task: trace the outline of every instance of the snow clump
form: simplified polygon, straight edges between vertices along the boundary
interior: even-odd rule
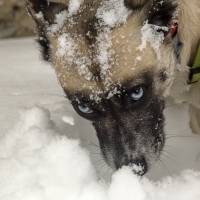
[[[63,25],[66,19],[71,17],[73,15],[77,13],[80,7],[84,0],[70,0],[69,3],[68,10],[65,10],[57,14],[56,14],[54,22],[55,23],[51,25],[49,29],[48,27],[49,33],[50,35],[56,33]]]
[[[68,9],[69,15],[70,16],[74,15],[75,14],[76,14],[79,9],[81,5],[84,1],[85,0],[70,0],[69,3]]]
[[[58,135],[55,130],[54,123],[50,118],[50,114],[48,110],[36,106],[26,110],[21,111],[20,118],[15,127],[6,134],[2,135],[0,139],[0,189],[0,199],[5,200],[61,200],[65,199],[70,200],[125,200],[172,200],[176,199],[187,200],[200,200],[200,192],[199,188],[200,182],[200,172],[189,170],[183,171],[180,176],[167,177],[162,180],[157,182],[153,182],[144,177],[141,178],[134,174],[131,167],[124,167],[113,174],[111,179],[111,183],[108,183],[98,177],[95,168],[90,159],[89,152],[80,147],[79,140],[75,140],[69,139],[65,136]]]
[[[96,178],[95,171],[90,161],[88,152],[80,147],[78,140],[71,140],[64,136],[61,136],[54,131],[54,127],[48,111],[39,107],[34,107],[21,113],[20,120],[13,129],[0,139],[0,188],[0,199],[9,200],[18,199],[22,200],[33,199],[37,200],[56,199],[56,200],[65,198],[70,199],[77,199],[84,185],[88,185],[97,179]]]
[[[74,118],[72,117],[67,116],[63,116],[62,119],[64,122],[69,124],[73,126],[75,125],[74,120]]]
[[[137,49],[140,51],[143,51],[146,47],[148,41],[152,47],[157,55],[158,60],[162,59],[161,58],[160,50],[159,49],[165,37],[164,38],[164,33],[161,31],[159,33],[158,29],[159,30],[167,31],[169,30],[169,28],[165,26],[161,27],[162,26],[157,26],[152,24],[148,24],[148,21],[145,21],[143,27],[141,29],[141,38],[142,42]]]
[[[116,27],[123,23],[126,23],[126,21],[128,17],[131,13],[131,12],[128,8],[124,6],[124,0],[111,0],[109,1],[105,1],[103,5],[98,9],[96,14],[97,18],[101,19],[101,23],[110,27]]]

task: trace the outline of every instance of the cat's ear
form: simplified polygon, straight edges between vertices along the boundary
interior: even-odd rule
[[[141,9],[141,13],[142,11],[144,14],[144,20],[145,18],[148,22],[148,24],[150,24],[162,27],[167,27],[169,28],[168,31],[160,29],[161,32],[162,30],[165,36],[170,32],[170,27],[172,27],[173,19],[175,13],[178,5],[176,1],[172,0],[128,0],[124,0],[124,2],[125,6],[126,6],[133,10],[137,10]]]
[[[45,0],[27,0],[27,9],[29,13],[32,17],[38,26],[39,25],[44,25],[43,23],[53,24],[55,19],[56,14],[58,14],[63,11],[68,9],[68,6],[62,3],[50,2],[49,2]]]
[[[47,34],[47,27],[54,23],[56,15],[63,11],[68,9],[67,5],[61,3],[49,2],[45,0],[27,0],[27,8],[28,12],[31,16],[35,22],[37,27],[37,33],[38,37],[37,42],[39,43],[42,56],[44,60],[52,62],[51,61],[51,49],[49,40]]]
[[[151,0],[150,8],[148,14],[148,20],[149,24],[153,24],[159,26],[167,26],[167,27],[172,25],[174,16],[175,13],[178,5],[177,4],[174,0],[162,0],[164,1],[156,0]]]

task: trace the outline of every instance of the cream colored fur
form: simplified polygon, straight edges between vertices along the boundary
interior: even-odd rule
[[[184,43],[184,47],[181,53],[181,64],[180,69],[172,73],[174,69],[170,67],[169,63],[164,63],[174,59],[165,57],[166,55],[170,55],[168,51],[172,49],[162,49],[162,58],[163,62],[156,64],[155,60],[156,60],[155,54],[146,53],[146,51],[153,51],[151,47],[149,46],[140,54],[133,48],[131,54],[127,54],[126,56],[122,56],[124,51],[131,47],[137,47],[142,42],[138,39],[140,36],[141,20],[143,17],[140,13],[129,18],[126,26],[122,26],[113,30],[112,35],[113,40],[112,42],[117,55],[121,57],[117,66],[114,70],[116,71],[115,76],[111,77],[112,81],[115,83],[119,81],[123,77],[127,77],[138,78],[141,71],[151,66],[158,66],[154,69],[156,74],[163,66],[167,66],[166,71],[171,74],[172,77],[168,79],[167,85],[157,84],[157,92],[162,94],[168,91],[170,83],[173,82],[173,83],[170,89],[169,97],[176,103],[188,102],[189,104],[193,105],[190,110],[191,120],[191,127],[194,133],[200,133],[200,118],[196,119],[195,116],[199,117],[198,111],[194,108],[200,108],[200,82],[190,85],[187,84],[186,79],[187,81],[190,66],[194,61],[197,49],[200,42],[200,0],[179,0],[179,12],[178,16],[179,36],[180,41]],[[56,64],[57,73],[61,75],[59,79],[63,87],[68,87],[67,90],[74,90],[80,86],[80,82],[86,86],[84,92],[90,93],[93,90],[102,89],[102,84],[95,84],[91,81],[88,81],[81,77],[76,72],[66,73],[62,68],[58,61],[54,60]],[[142,60],[138,61],[140,65],[133,66],[133,63],[137,62],[135,59],[137,55],[142,56]],[[87,51],[87,43],[81,47],[83,53]],[[56,45],[56,41],[52,38],[51,43]],[[124,34],[124,39],[120,38],[120,34]],[[74,82],[75,79],[80,81]],[[56,60],[56,56],[52,57]],[[170,66],[174,66],[172,62]],[[128,46],[126,41],[129,41]],[[124,69],[124,62],[126,66]],[[55,53],[57,50],[55,47]],[[167,91],[163,90],[167,89]]]
[[[200,120],[197,108],[200,108],[200,82],[190,85],[187,84],[186,80],[188,79],[189,69],[194,60],[200,40],[200,0],[178,0],[179,4],[178,8],[179,12],[178,16],[179,36],[180,41],[185,44],[181,54],[181,65],[178,71],[176,67],[176,60],[172,44],[165,43],[161,45],[160,50],[162,59],[158,60],[152,47],[148,44],[142,52],[138,51],[137,48],[141,43],[141,29],[145,20],[144,16],[145,16],[144,12],[148,12],[148,10],[144,10],[136,12],[127,19],[127,23],[118,27],[113,29],[111,34],[112,42],[112,48],[116,51],[112,58],[115,64],[111,68],[113,76],[107,75],[109,80],[114,84],[108,85],[112,91],[112,86],[124,81],[124,79],[133,79],[136,84],[141,81],[141,75],[144,70],[146,70],[153,73],[154,78],[153,82],[155,89],[155,93],[165,98],[169,93],[168,99],[178,103],[187,102],[192,105],[190,109],[191,121],[191,127],[194,133],[200,133]],[[89,95],[94,91],[105,91],[105,80],[100,80],[96,82],[92,80],[88,80],[79,75],[73,64],[71,66],[64,60],[57,58],[56,53],[59,49],[58,44],[58,38],[59,34],[52,36],[48,36],[51,44],[52,60],[55,67],[58,78],[62,87],[69,92],[74,93],[78,90],[84,94]],[[66,21],[63,26],[66,31],[72,35],[77,32],[81,35],[78,42],[75,38],[74,40],[81,54],[74,56],[80,57],[84,56],[89,57],[88,50],[94,52],[94,56],[97,51],[98,43],[93,46],[95,46],[92,50],[85,37],[85,36],[81,27],[85,19],[91,19],[96,14],[96,10],[99,5],[100,0],[93,1],[89,0],[85,0],[83,4],[91,4],[88,8],[89,10],[85,9],[80,15],[76,15],[72,17],[74,21],[78,22],[77,26],[70,28],[69,21]],[[160,82],[158,76],[161,71],[166,72],[168,76],[164,83]],[[99,67],[93,63],[88,68],[94,76]],[[138,1],[140,0],[126,0],[137,6],[148,1],[148,0]],[[164,39],[172,42],[170,34]],[[89,12],[91,6],[95,8],[93,12]],[[69,0],[60,0],[64,3],[69,3]],[[100,92],[99,97],[105,96]],[[34,12],[31,8],[30,6],[30,12]],[[137,59],[139,57],[142,59]]]
[[[194,133],[200,134],[200,110],[196,109],[200,107],[200,82],[191,85],[187,85],[185,81],[187,78],[189,69],[194,61],[196,54],[198,46],[200,43],[200,0],[179,0],[179,13],[178,17],[179,31],[179,35],[180,41],[184,43],[184,47],[181,53],[181,58],[182,62],[181,63],[180,70],[176,72],[175,79],[170,91],[170,95],[173,99],[175,103],[187,102],[192,105],[190,109],[190,113],[191,119],[190,124],[192,129]]]

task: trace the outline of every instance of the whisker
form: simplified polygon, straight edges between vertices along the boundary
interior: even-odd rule
[[[178,166],[180,166],[178,163],[168,156],[163,153],[162,155],[163,155],[167,158],[173,162]]]
[[[166,167],[162,160],[159,158],[158,159],[161,163],[165,170],[166,170]]]
[[[114,172],[111,168],[111,170],[112,170],[110,174],[110,181],[111,183],[111,178]]]
[[[103,164],[106,164],[105,161],[102,161],[102,162],[95,165],[96,169],[99,165]]]
[[[104,179],[104,177],[110,169],[109,165],[108,167],[108,170],[104,173],[103,177]]]
[[[67,96],[63,94],[64,95],[58,94],[54,94],[44,93],[40,93],[43,95],[47,95],[60,97],[67,98]]]
[[[89,144],[81,146],[83,147],[83,148],[88,146],[92,146],[97,147],[93,144]],[[98,146],[97,148],[99,148]]]
[[[79,139],[87,142],[94,145],[95,146],[99,148],[101,148],[99,146],[92,142],[91,141],[80,138]]]
[[[180,147],[180,145],[172,145],[174,146],[165,145],[165,147],[169,148],[176,147]]]
[[[169,105],[165,106],[165,109],[168,108],[175,106],[180,105],[178,102],[177,104],[173,104],[168,106]]]
[[[98,162],[105,161],[102,159],[100,159],[94,163],[94,165],[98,163]]]
[[[180,138],[184,139],[189,138],[198,138],[200,137],[192,136],[186,136],[176,135],[172,135],[168,137],[166,137],[166,139],[175,138]]]
[[[99,152],[89,152],[92,154],[103,155]]]
[[[180,162],[182,162],[179,158],[171,153],[164,150],[162,151],[166,153],[167,153],[174,157],[175,158]]]
[[[107,164],[106,163],[99,169],[99,173],[100,172],[102,168],[106,166]]]
[[[161,164],[159,160],[158,162],[155,163],[158,164],[162,167],[162,168],[166,170],[162,164]]]
[[[184,102],[183,103],[179,104],[181,103],[177,103],[170,105],[166,105],[165,108],[169,108],[175,106],[188,104]]]

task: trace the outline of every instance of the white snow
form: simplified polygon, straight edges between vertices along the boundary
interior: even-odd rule
[[[35,14],[35,17],[38,19],[44,19],[43,13],[40,11],[40,12]]]
[[[74,121],[73,117],[65,116],[63,116],[62,119],[64,122],[69,124],[73,126],[75,124]]]
[[[127,9],[128,8],[124,6],[124,1],[122,0],[109,0],[111,1],[107,1],[103,2],[102,6],[99,7],[96,14],[97,18],[99,18],[101,21],[102,25],[106,25],[110,27],[114,27],[118,26],[123,23],[126,23],[127,17],[130,15],[131,11]]]
[[[1,69],[0,78],[0,119],[1,123],[0,132],[0,199],[5,200],[59,200],[63,199],[74,200],[120,200],[124,199],[129,200],[173,200],[177,199],[186,200],[200,200],[200,137],[191,133],[189,126],[189,122],[188,109],[187,105],[169,107],[166,111],[166,120],[167,142],[160,162],[153,167],[146,177],[140,178],[135,175],[131,172],[131,168],[125,167],[115,173],[111,173],[100,157],[98,147],[91,143],[98,144],[95,132],[90,123],[81,118],[74,112],[72,107],[64,96],[56,78],[54,70],[49,66],[38,60],[38,52],[33,42],[33,38],[27,39],[5,40],[0,40],[0,65]],[[63,116],[69,116],[74,119],[75,127],[61,120]],[[104,181],[100,177],[107,179]]]
[[[76,68],[79,75],[84,75],[84,76],[86,80],[90,80],[92,78],[92,74],[89,70],[88,68],[91,64],[91,60],[87,57],[83,55],[78,47],[78,46],[74,41],[74,40],[70,35],[70,34],[63,32],[58,38],[57,42],[57,46],[58,50],[57,49],[56,55],[59,61],[61,62],[62,66],[63,69],[67,68],[74,67]]]
[[[143,51],[146,47],[147,43],[149,42],[152,47],[157,55],[158,60],[162,59],[161,58],[160,51],[160,46],[164,39],[164,33],[162,31],[158,32],[157,30],[169,31],[167,30],[170,28],[163,26],[164,27],[153,25],[154,24],[149,24],[148,21],[145,21],[143,27],[141,29],[141,37],[142,41],[141,45],[137,48],[139,51]]]
[[[70,16],[73,16],[71,15],[76,14],[81,5],[84,1],[85,0],[70,0],[69,3],[68,11]]]
[[[92,75],[91,71],[91,67],[95,65],[100,65],[100,76],[104,81],[105,89],[106,91],[111,90],[112,80],[109,78],[113,75],[109,70],[117,64],[114,59],[113,56],[115,52],[112,48],[112,39],[110,35],[112,28],[126,23],[128,16],[132,13],[129,9],[125,7],[123,0],[117,0],[103,1],[100,6],[97,10],[96,15],[99,23],[95,24],[98,34],[97,32],[96,42],[95,46],[97,54],[91,59],[89,55],[84,55],[83,49],[86,44],[84,42],[84,36],[78,33],[74,33],[66,30],[66,28],[62,28],[65,21],[67,20],[67,24],[69,29],[76,29],[77,25],[73,18],[75,14],[83,9],[85,9],[85,5],[81,7],[84,1],[82,0],[70,0],[68,10],[65,10],[56,15],[54,22],[48,29],[48,34],[52,36],[56,35],[57,39],[57,49],[56,56],[65,72],[68,73],[66,69],[70,70],[70,68],[76,68],[79,75],[83,77],[87,80],[93,79],[94,83],[96,79]],[[97,102],[100,100],[99,91],[97,92],[94,91],[90,97]],[[86,33],[89,37],[90,32]],[[101,94],[104,91],[100,91]],[[88,54],[91,50],[90,48]]]
[[[48,28],[49,32],[49,34],[55,34],[63,25],[66,19],[68,18],[68,19],[73,15],[77,13],[80,7],[84,0],[70,0],[69,2],[68,9],[61,12],[57,14],[56,14],[54,22],[54,24],[53,24]],[[72,23],[74,23],[72,19],[71,22]]]
[[[56,14],[54,22],[54,24],[53,24],[48,28],[46,29],[50,32],[47,34],[55,34],[63,25],[65,21],[69,14],[67,10],[65,10],[61,12],[57,14]]]

